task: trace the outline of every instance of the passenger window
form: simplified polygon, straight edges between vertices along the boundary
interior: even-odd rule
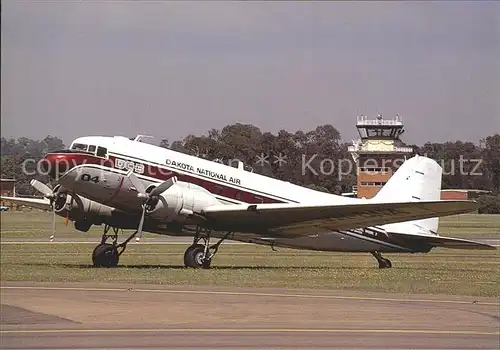
[[[89,152],[94,153],[95,153],[96,149],[96,146],[92,145],[90,145],[88,149]]]
[[[220,185],[216,184],[214,187],[214,194],[221,195],[224,190],[224,187]]]
[[[100,147],[100,145],[97,149],[97,156],[101,157],[105,157],[107,154],[107,149],[103,147]]]
[[[255,199],[257,203],[264,203],[264,199],[260,197],[256,196],[254,196],[254,200]]]
[[[235,196],[237,200],[242,201],[243,201],[243,193],[241,191],[237,191]]]

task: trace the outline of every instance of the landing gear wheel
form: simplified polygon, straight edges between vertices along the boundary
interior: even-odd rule
[[[223,241],[229,238],[232,234],[232,232],[228,232],[223,236],[219,240],[216,244],[210,245],[210,241],[211,231],[203,228],[197,225],[196,231],[192,245],[186,249],[184,256],[184,265],[188,267],[210,269],[212,259],[218,251],[219,247]],[[205,240],[203,245],[198,243],[201,239]],[[204,229],[205,235],[201,235]]]
[[[197,245],[190,246],[186,251],[184,255],[184,263],[186,267],[201,268],[210,268],[211,259],[205,258],[205,247],[199,244],[195,244]]]
[[[202,248],[203,250],[203,245],[197,244],[196,245],[192,245],[187,248],[184,254],[184,263],[185,267],[194,267],[190,265],[192,265],[193,259],[191,256],[193,249],[198,248]]]
[[[93,265],[96,267],[116,267],[118,264],[119,256],[117,248],[112,244],[106,243],[102,243],[97,246],[94,250],[92,256]]]

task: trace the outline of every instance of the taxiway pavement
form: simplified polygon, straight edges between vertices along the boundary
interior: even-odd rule
[[[241,349],[307,349],[316,348],[341,349],[500,349],[500,308],[498,298],[487,298],[392,294],[339,291],[195,287],[143,285],[89,284],[5,282],[1,284],[1,311],[0,348],[5,349],[54,349],[71,348],[168,349],[212,348]]]

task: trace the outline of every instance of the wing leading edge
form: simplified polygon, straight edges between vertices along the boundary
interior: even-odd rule
[[[49,199],[30,198],[14,197],[0,197],[1,200],[15,203],[17,204],[24,205],[44,210],[51,210],[51,207]]]
[[[330,230],[344,230],[421,219],[459,214],[469,212],[478,208],[478,204],[474,201],[451,201],[433,201],[378,203],[374,202],[351,204],[322,205],[278,204],[234,205],[219,205],[208,207],[202,213],[216,229],[243,232],[273,233],[288,236],[297,236]]]

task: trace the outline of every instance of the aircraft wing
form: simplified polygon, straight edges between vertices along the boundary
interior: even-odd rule
[[[319,205],[281,204],[225,205],[210,206],[202,213],[214,229],[238,232],[248,232],[271,233],[290,237],[332,230],[344,230],[435,217],[445,216],[469,212],[478,208],[478,204],[474,201],[432,201],[381,203],[373,202],[350,204]]]
[[[47,199],[34,198],[12,197],[0,197],[1,200],[11,202],[22,205],[24,205],[44,210],[51,210],[50,201]]]
[[[462,239],[450,237],[435,236],[425,235],[420,235],[397,233],[392,233],[392,232],[388,234],[392,237],[402,241],[411,240],[416,243],[421,242],[433,247],[441,247],[455,249],[472,249],[493,250],[498,249],[494,246],[483,243]]]

